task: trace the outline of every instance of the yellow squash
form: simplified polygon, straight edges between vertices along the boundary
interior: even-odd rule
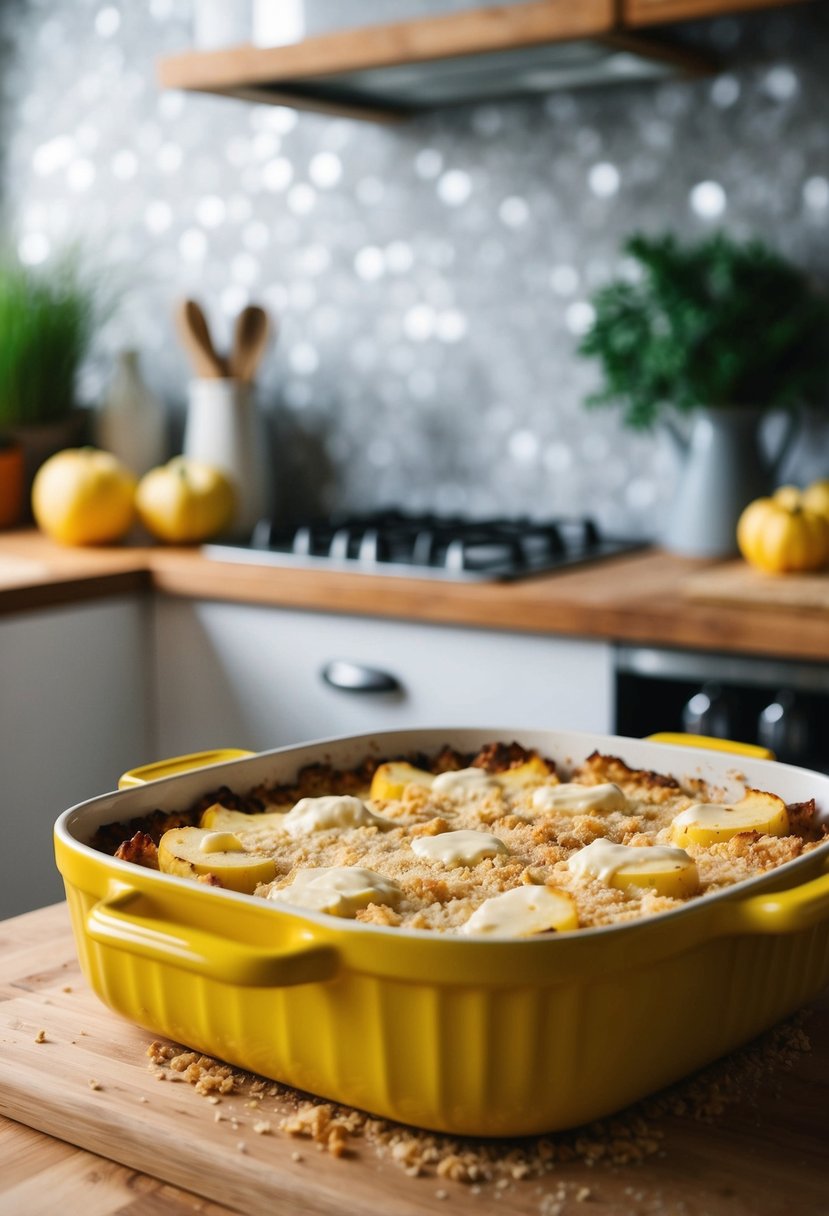
[[[829,561],[829,519],[803,507],[793,487],[784,487],[780,497],[757,499],[746,507],[739,520],[737,530],[737,542],[743,557],[751,564],[767,573],[779,573],[818,570]]]
[[[126,534],[134,520],[135,478],[111,453],[89,447],[80,449],[66,449],[49,458],[38,471],[32,486],[32,510],[38,526],[52,538],[64,544],[77,546],[99,544],[118,540]]]
[[[247,852],[238,837],[232,832],[223,830],[211,831],[193,827],[170,829],[161,838],[158,848],[159,867],[162,872],[199,880],[215,879],[222,887],[244,893],[252,893],[258,884],[272,881],[276,873],[275,861],[270,857]]]
[[[806,509],[829,519],[829,479],[815,481],[802,492],[802,505]]]
[[[235,496],[231,484],[222,472],[211,465],[180,455],[164,465],[150,471],[140,481],[136,496],[136,503],[142,524],[158,539],[173,543],[192,543],[206,540],[222,531],[231,521],[235,506]]]

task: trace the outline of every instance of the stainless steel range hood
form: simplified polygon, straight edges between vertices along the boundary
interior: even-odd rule
[[[218,51],[190,53],[163,59],[158,67],[162,85],[377,119],[399,118],[438,107],[575,87],[708,72],[713,65],[690,51],[619,27],[614,0],[533,0],[529,3],[478,9],[386,25],[344,30],[315,36],[294,45],[264,48],[245,45]]]

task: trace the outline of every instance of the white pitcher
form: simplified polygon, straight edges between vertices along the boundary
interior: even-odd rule
[[[771,492],[776,474],[794,437],[798,422],[796,415],[788,415],[776,455],[768,456],[761,446],[760,424],[765,415],[762,410],[743,407],[698,408],[688,439],[671,423],[666,421],[665,428],[682,463],[682,473],[666,529],[660,540],[667,549],[680,554],[697,557],[726,557],[737,553],[736,528],[740,515],[749,502]]]

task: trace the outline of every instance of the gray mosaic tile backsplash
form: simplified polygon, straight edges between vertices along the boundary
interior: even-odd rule
[[[171,327],[174,300],[189,293],[204,301],[220,340],[227,341],[232,318],[249,298],[264,302],[279,320],[280,336],[263,369],[259,396],[274,435],[274,473],[282,513],[293,516],[313,507],[395,505],[486,514],[589,512],[617,530],[652,536],[671,494],[677,467],[661,438],[624,432],[612,411],[586,412],[583,403],[597,372],[574,354],[590,315],[589,293],[619,267],[621,241],[634,228],[696,236],[722,225],[738,235],[758,234],[829,281],[829,26],[823,4],[716,21],[688,35],[729,62],[721,74],[696,81],[594,88],[505,104],[465,107],[386,127],[203,96],[159,92],[154,80],[154,59],[191,43],[191,5],[183,0],[23,0],[3,8],[2,193],[4,224],[23,260],[36,265],[69,240],[80,240],[120,293],[120,302],[104,323],[80,388],[84,401],[99,401],[119,348],[139,348],[145,376],[180,424],[189,370]],[[813,446],[787,474],[801,480],[829,466]]]

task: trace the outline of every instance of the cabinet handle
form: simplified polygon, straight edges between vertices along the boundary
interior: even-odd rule
[[[344,660],[333,660],[323,668],[321,674],[324,681],[332,687],[342,691],[357,693],[384,693],[400,691],[402,686],[397,678],[388,672]]]

